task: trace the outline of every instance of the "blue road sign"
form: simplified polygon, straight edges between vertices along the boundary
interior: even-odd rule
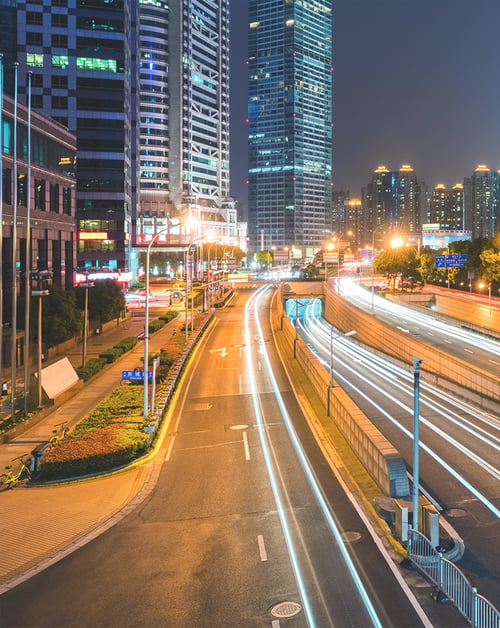
[[[463,267],[466,263],[468,259],[468,254],[449,254],[447,255],[435,255],[435,268],[459,268]]]
[[[122,381],[144,381],[144,370],[132,370],[130,371],[122,371]],[[148,381],[152,381],[153,377],[153,371],[148,371]]]

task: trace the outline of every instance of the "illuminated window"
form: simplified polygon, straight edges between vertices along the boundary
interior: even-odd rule
[[[91,58],[83,57],[77,57],[76,61],[77,69],[84,70],[100,71],[109,72],[117,72],[117,65],[116,60],[108,59]]]
[[[52,67],[64,68],[64,69],[68,68],[69,61],[68,56],[64,55],[52,55],[51,59],[51,63]]]
[[[43,54],[27,53],[26,58],[26,63],[28,66],[35,67],[43,67]]]

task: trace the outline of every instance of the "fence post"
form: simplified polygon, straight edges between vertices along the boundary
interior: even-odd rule
[[[441,552],[438,552],[439,559],[438,568],[438,586],[440,590],[443,590],[444,582],[444,564],[443,557]]]
[[[472,592],[471,607],[470,611],[471,615],[470,620],[472,627],[475,628],[478,626],[478,621],[477,612],[478,608],[477,589],[476,587],[471,587]]]

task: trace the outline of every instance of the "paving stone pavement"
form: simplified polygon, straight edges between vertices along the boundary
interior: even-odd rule
[[[139,466],[117,474],[74,483],[34,487],[18,486],[11,490],[0,490],[0,594],[52,562],[84,537],[122,511],[140,493],[151,474],[151,468],[155,464],[150,462],[145,466]],[[30,452],[37,443],[47,441],[51,434],[54,424],[70,418],[76,421],[84,416],[120,383],[122,370],[128,370],[138,365],[143,354],[143,344],[139,343],[133,351],[126,354],[101,373],[97,375],[68,401],[57,408],[38,424],[11,442],[0,445],[0,466],[2,470],[15,456]],[[144,316],[126,319],[119,327],[107,333],[89,340],[87,354],[89,358],[127,336],[140,334],[144,326]],[[182,315],[149,337],[149,348],[151,352],[158,350],[173,333],[178,333],[183,322]],[[76,366],[81,358],[81,349],[76,348],[67,358]]]

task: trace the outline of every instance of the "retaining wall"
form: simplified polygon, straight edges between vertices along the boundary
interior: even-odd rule
[[[447,381],[452,384],[469,390],[496,403],[500,397],[500,379],[486,372],[394,328],[350,303],[337,294],[330,286],[325,286],[325,298],[324,315],[326,320],[342,331],[346,332],[352,329],[357,330],[357,340],[378,350],[395,357],[410,365],[412,364],[412,356],[417,356],[422,359],[422,370],[435,375],[437,385]]]
[[[377,484],[385,494],[394,497],[407,497],[409,493],[409,484],[404,461],[398,452],[361,411],[343,390],[337,386],[330,388],[330,375],[300,336],[295,340],[295,329],[283,310],[283,288],[280,284],[272,313],[272,324],[276,334],[281,330],[291,351],[296,341],[296,359],[321,399],[326,409],[330,400],[330,416],[342,433],[355,453]]]

